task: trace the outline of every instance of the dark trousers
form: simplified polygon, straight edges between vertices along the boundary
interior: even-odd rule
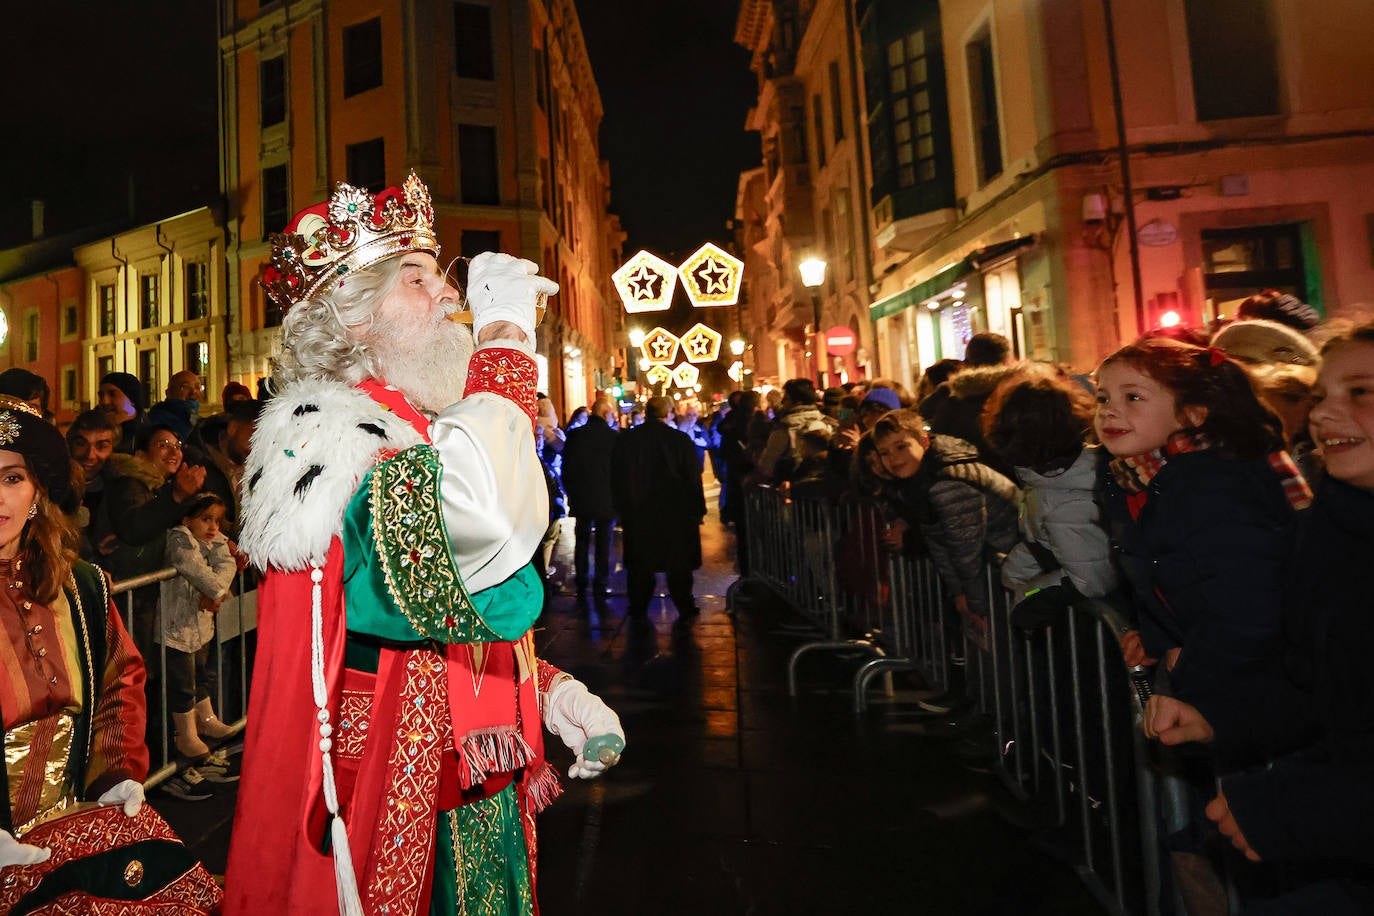
[[[641,614],[647,612],[649,603],[653,596],[656,580],[656,571],[651,568],[643,568],[635,566],[627,566],[627,584],[629,611],[633,614]],[[691,616],[697,611],[693,595],[693,578],[691,569],[673,569],[666,572],[669,595],[680,616]]]
[[[191,710],[198,701],[212,696],[216,685],[216,672],[211,664],[211,651],[212,641],[193,654],[166,647],[166,660],[168,703],[171,712],[183,713]]]
[[[607,518],[603,519],[578,516],[575,520],[575,586],[579,593],[586,589],[589,579],[598,590],[606,585],[610,571],[610,551],[613,519]],[[594,574],[589,578],[589,561],[594,539]]]

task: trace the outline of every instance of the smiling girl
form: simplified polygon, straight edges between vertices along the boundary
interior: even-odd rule
[[[1123,646],[1129,664],[1138,664],[1146,658],[1164,658],[1174,694],[1198,705],[1227,694],[1234,676],[1272,661],[1279,621],[1278,566],[1284,554],[1284,534],[1294,512],[1310,503],[1310,490],[1284,451],[1280,420],[1258,399],[1245,370],[1220,352],[1164,339],[1143,339],[1119,350],[1100,365],[1094,432],[1113,457],[1104,485],[1107,522],[1140,618],[1139,645],[1129,638]]]
[[[1147,337],[1117,351],[1099,367],[1095,433],[1113,457],[1103,478],[1104,512],[1129,593],[1139,618],[1139,636],[1128,634],[1122,645],[1128,666],[1161,658],[1155,689],[1209,713],[1247,702],[1245,682],[1275,669],[1279,659],[1281,569],[1295,512],[1311,503],[1310,489],[1283,448],[1281,421],[1260,401],[1245,370],[1219,350]],[[1202,812],[1217,776],[1257,759],[1169,755],[1163,764],[1185,807],[1162,811],[1176,884],[1190,911],[1225,906],[1227,893],[1221,882],[1216,836]]]

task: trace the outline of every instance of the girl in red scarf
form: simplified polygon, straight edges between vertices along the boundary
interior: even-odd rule
[[[1145,338],[1121,349],[1099,366],[1095,432],[1114,459],[1103,481],[1105,516],[1139,620],[1139,630],[1122,641],[1128,666],[1160,660],[1156,689],[1208,710],[1246,702],[1243,681],[1278,664],[1281,570],[1294,513],[1312,501],[1310,491],[1283,448],[1281,423],[1257,396],[1246,371],[1219,351],[1169,340]],[[1219,837],[1205,829],[1202,807],[1213,793],[1214,775],[1253,761],[1196,758],[1168,760],[1165,766],[1178,777],[1187,805],[1164,815],[1165,829],[1180,875],[1206,874],[1207,854]],[[1180,881],[1179,890],[1192,902],[1224,900],[1226,891],[1213,879]]]

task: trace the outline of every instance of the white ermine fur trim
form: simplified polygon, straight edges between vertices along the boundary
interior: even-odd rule
[[[365,474],[373,467],[381,450],[401,450],[424,441],[414,428],[356,388],[334,381],[308,380],[292,383],[264,406],[255,426],[243,480],[243,512],[240,545],[257,568],[275,567],[287,571],[301,571],[312,564],[323,565],[332,539],[341,533],[343,512]]]

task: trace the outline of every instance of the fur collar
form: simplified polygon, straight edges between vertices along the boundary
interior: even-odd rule
[[[250,454],[245,467],[240,545],[257,567],[296,571],[325,561],[332,539],[341,533],[343,513],[364,475],[376,464],[380,452],[402,450],[423,441],[412,426],[357,389],[336,381],[310,380],[289,384],[264,407],[255,427]]]
[[[959,398],[975,398],[988,396],[1003,381],[1014,374],[1025,370],[1025,363],[1013,363],[1004,365],[972,367],[961,370],[950,376],[948,382],[952,396]]]
[[[151,491],[156,491],[163,486],[168,476],[165,472],[133,455],[114,453],[109,458],[107,464],[113,477],[123,477],[135,479],[143,484]]]

